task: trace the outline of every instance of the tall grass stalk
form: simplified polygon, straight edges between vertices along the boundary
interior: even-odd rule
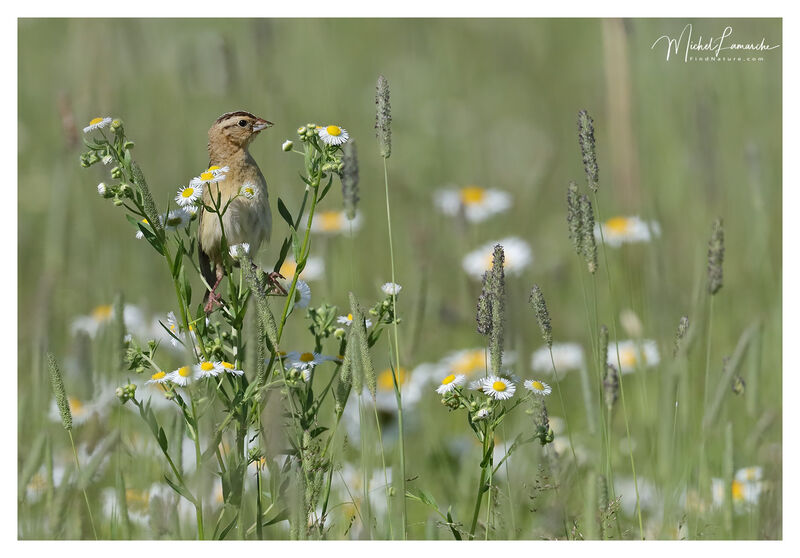
[[[618,308],[613,291],[608,262],[606,246],[602,224],[600,230],[601,243],[603,255],[603,260],[606,276],[608,289],[612,307],[612,325],[615,344],[615,350],[619,373],[620,396],[626,430],[627,442],[636,497],[636,509],[640,538],[644,540],[644,534],[637,475],[633,453],[633,447],[631,443],[630,428],[627,411],[621,362],[619,351],[619,338],[617,332],[617,320],[616,313]],[[597,191],[593,191],[596,215],[596,221],[602,223],[602,220]]]
[[[82,482],[82,476],[81,469],[71,429],[69,429],[68,432],[74,459],[78,473],[78,481],[80,485]],[[98,537],[87,493],[86,488],[82,486],[81,489],[83,494],[87,509],[94,537],[97,541]]]
[[[395,364],[392,368],[392,376],[398,412],[398,436],[401,483],[401,495],[402,499],[401,510],[403,539],[407,539],[407,514],[405,498],[406,489],[404,430],[402,398],[397,375],[400,369],[400,357],[396,299],[396,289],[392,289],[392,304],[395,309],[393,323]],[[383,157],[383,161],[388,235],[391,267],[391,282],[396,285],[396,281],[393,246],[389,192],[387,158]]]

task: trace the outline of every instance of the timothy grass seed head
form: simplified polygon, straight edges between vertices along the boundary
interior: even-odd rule
[[[721,218],[717,218],[712,227],[712,233],[708,247],[708,292],[712,295],[716,294],[721,288],[723,284],[723,270],[722,268],[724,256],[724,239],[723,222]]]
[[[532,289],[530,295],[529,300],[535,311],[537,320],[544,340],[549,348],[552,348],[552,329],[549,314],[543,294],[539,286],[535,284]]]
[[[389,158],[391,154],[391,114],[390,95],[388,81],[383,75],[379,75],[376,86],[376,122],[375,126],[379,147],[380,155],[385,158]]]
[[[356,147],[354,140],[344,144],[342,158],[342,166],[343,164],[341,179],[344,208],[347,219],[352,221],[356,215],[356,210],[359,199],[358,185],[359,179],[359,172]]]
[[[580,232],[581,236],[581,246],[588,270],[593,274],[597,271],[598,261],[597,249],[594,232],[595,226],[593,208],[588,196],[585,194],[580,197],[579,203],[581,218]]]
[[[577,184],[573,181],[570,181],[567,191],[567,221],[569,233],[569,237],[575,249],[576,253],[580,255],[582,252],[581,215],[579,204],[579,196]]]
[[[674,340],[673,357],[677,356],[678,353],[681,347],[681,343],[685,335],[688,330],[689,325],[689,321],[687,316],[682,316],[679,321]]]
[[[73,425],[72,420],[72,416],[67,395],[65,389],[61,372],[54,356],[49,352],[47,356],[49,373],[51,384],[56,400],[63,426],[67,431],[71,430]]]
[[[598,190],[599,176],[599,171],[597,163],[596,150],[593,124],[593,120],[588,114],[586,110],[581,110],[578,115],[578,120],[579,140],[588,187],[595,192]]]

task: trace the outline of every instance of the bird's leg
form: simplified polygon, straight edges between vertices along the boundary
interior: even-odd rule
[[[272,271],[267,274],[267,284],[279,294],[285,296],[288,294],[284,287],[280,283],[277,279],[284,279],[286,278],[276,271]]]
[[[208,313],[212,312],[215,304],[221,304],[221,296],[216,293],[216,289],[221,282],[224,275],[224,270],[217,266],[217,272],[216,274],[217,278],[215,283],[211,290],[208,294],[208,300],[204,308],[205,312]]]

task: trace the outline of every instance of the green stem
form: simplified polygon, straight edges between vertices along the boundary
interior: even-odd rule
[[[392,302],[394,314],[393,322],[396,369],[393,369],[393,380],[398,409],[398,427],[401,487],[402,502],[401,507],[403,540],[407,539],[407,516],[405,495],[406,489],[403,412],[401,399],[401,395],[396,375],[400,373],[400,360],[398,326],[397,321],[396,286],[393,246],[389,195],[387,158],[383,158],[385,192],[391,269],[391,279],[393,284],[392,295]]]
[[[630,429],[626,405],[625,395],[623,383],[623,376],[618,346],[619,342],[617,333],[616,314],[617,307],[611,281],[608,263],[606,245],[604,237],[602,224],[599,228],[600,232],[605,271],[612,305],[612,323],[616,354],[618,366],[618,372],[621,399],[626,430],[627,440],[636,497],[636,509],[640,534],[640,538],[644,540],[643,524],[637,478],[630,433]],[[602,223],[600,215],[599,201],[596,190],[594,192],[595,207],[597,214],[597,222]]]
[[[194,398],[190,394],[190,400],[194,425],[194,436],[196,459],[196,473],[199,474],[201,468],[202,454],[200,446],[199,421],[198,420]],[[204,539],[203,515],[202,510],[202,497],[197,495],[195,505],[198,536],[199,541]]]
[[[85,487],[82,487],[82,490],[89,516],[91,525],[95,540],[99,539],[98,537],[93,518],[93,516],[87,493]],[[81,470],[77,453],[74,442],[71,429],[68,432],[79,478],[80,483]]]
[[[481,471],[473,514],[470,530],[469,538],[473,541],[482,501],[483,490],[486,480],[486,475],[487,471],[485,466],[481,465]],[[481,462],[482,464],[487,450],[487,441],[489,437],[488,428],[484,432],[483,447],[481,457]]]

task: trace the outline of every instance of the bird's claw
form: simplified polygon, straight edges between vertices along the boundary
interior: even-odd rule
[[[207,302],[204,308],[204,310],[207,314],[212,312],[217,304],[221,306],[221,296],[211,290],[209,293]]]
[[[278,294],[285,296],[288,294],[284,287],[280,284],[279,279],[285,279],[285,277],[277,271],[272,271],[267,274],[267,283],[269,286],[268,292],[273,290]]]

